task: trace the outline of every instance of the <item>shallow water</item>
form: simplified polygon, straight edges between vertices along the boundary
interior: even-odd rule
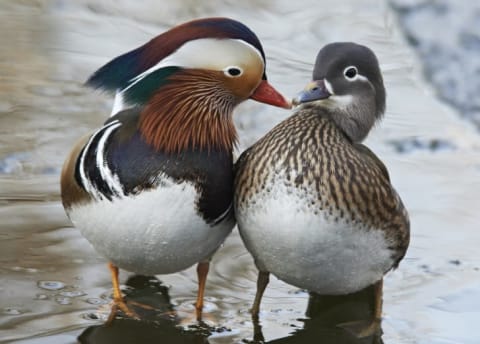
[[[367,44],[377,53],[383,69],[388,95],[388,108],[385,120],[368,138],[367,143],[388,166],[393,182],[409,210],[412,223],[412,241],[407,256],[398,269],[385,278],[383,343],[480,343],[480,336],[476,328],[480,314],[480,239],[478,207],[480,196],[480,135],[471,124],[434,98],[432,89],[423,82],[415,54],[402,38],[393,13],[383,1],[370,0],[334,2],[325,0],[224,2],[183,0],[174,2],[151,0],[138,1],[50,0],[0,2],[0,80],[0,340],[27,343],[75,343],[78,336],[83,343],[163,342],[174,343],[238,343],[254,338],[254,328],[248,313],[255,291],[256,269],[235,231],[214,259],[207,284],[206,325],[201,328],[195,327],[193,304],[196,290],[195,269],[159,277],[161,281],[136,279],[130,281],[132,298],[156,305],[163,313],[175,309],[177,313],[145,314],[154,324],[124,320],[109,328],[99,326],[108,314],[110,279],[105,263],[69,223],[59,201],[58,175],[64,158],[75,140],[104,121],[111,108],[111,98],[81,87],[89,74],[113,57],[135,47],[177,23],[200,16],[231,16],[248,24],[262,40],[268,59],[267,72],[273,85],[286,94],[293,95],[309,80],[313,61],[319,48],[329,41],[346,40]],[[272,343],[370,343],[380,339],[357,340],[339,330],[325,329],[321,322],[334,314],[325,313],[312,320],[304,321],[308,298],[306,293],[273,278],[264,296],[261,323],[265,340]],[[239,152],[289,114],[285,111],[248,101],[236,111],[236,120],[241,139]],[[127,281],[127,273],[121,273],[122,281]]]

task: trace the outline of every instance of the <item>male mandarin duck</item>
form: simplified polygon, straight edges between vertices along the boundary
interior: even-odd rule
[[[141,274],[166,274],[180,271],[198,263],[198,292],[196,304],[197,319],[201,318],[204,290],[210,259],[231,231],[235,223],[232,207],[233,189],[233,162],[232,153],[237,137],[231,114],[237,105],[248,98],[288,109],[291,104],[267,82],[265,71],[265,55],[259,39],[250,29],[240,22],[225,18],[207,18],[187,22],[161,34],[142,46],[112,60],[93,74],[86,83],[91,86],[116,93],[113,115],[100,128],[77,143],[66,160],[61,177],[61,193],[63,206],[72,222],[99,253],[108,259],[114,290],[114,304],[110,318],[120,309],[129,316],[136,316],[123,299],[118,280],[118,268]]]
[[[379,158],[362,143],[374,124],[380,120],[385,110],[386,94],[377,58],[368,47],[352,43],[331,43],[319,51],[313,71],[313,80],[292,102],[299,106],[293,115],[278,125],[241,155],[236,165],[234,207],[241,236],[247,248],[253,256],[259,271],[257,292],[252,311],[257,320],[262,296],[269,281],[269,272],[288,283],[321,295],[336,295],[349,294],[375,284],[374,319],[361,329],[360,334],[369,334],[377,330],[381,317],[382,283],[384,274],[396,267],[405,255],[409,242],[409,217],[400,198],[392,186],[386,168]]]

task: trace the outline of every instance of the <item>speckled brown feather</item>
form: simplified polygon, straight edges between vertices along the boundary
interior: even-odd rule
[[[63,166],[61,174],[61,193],[62,203],[65,209],[70,209],[73,204],[81,203],[90,201],[92,198],[77,182],[75,178],[75,169],[79,155],[92,134],[87,134],[77,141],[67,158]]]
[[[320,115],[319,110],[304,108],[278,125],[249,149],[241,155],[237,163],[235,203],[239,207],[243,207],[251,202],[254,194],[261,191],[268,191],[271,176],[276,169],[286,171],[287,180],[295,187],[302,190],[312,201],[312,210],[316,212],[327,211],[330,215],[337,214],[336,221],[341,218],[349,223],[358,224],[358,228],[370,227],[385,231],[389,245],[394,253],[395,267],[403,257],[409,242],[409,222],[408,215],[400,199],[390,183],[388,173],[382,162],[366,147],[360,144],[353,144],[336,126],[332,121]]]

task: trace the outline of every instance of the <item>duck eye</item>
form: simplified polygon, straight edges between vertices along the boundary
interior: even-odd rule
[[[354,66],[349,66],[351,67],[347,67],[344,71],[344,74],[347,79],[352,80],[356,77],[358,72],[356,67]]]
[[[226,72],[227,75],[233,77],[239,76],[243,73],[242,69],[241,69],[237,67],[228,67],[225,72]]]

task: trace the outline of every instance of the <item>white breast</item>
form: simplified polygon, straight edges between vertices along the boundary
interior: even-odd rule
[[[325,295],[345,294],[357,291],[379,280],[391,267],[393,263],[386,239],[381,231],[349,222],[345,220],[335,223],[331,215],[320,211],[311,203],[313,199],[293,186],[287,186],[280,176],[269,190],[256,194],[247,207],[236,209],[238,226],[245,244],[254,257],[259,268],[272,273],[289,284]]]
[[[155,189],[140,193],[139,195],[114,199],[112,202],[105,200],[75,206],[68,212],[73,223],[89,241],[99,253],[119,267],[133,272],[145,274],[163,274],[177,272],[187,268],[198,262],[209,258],[223,242],[234,226],[233,218],[227,219],[214,226],[208,225],[197,212],[195,202],[198,196],[194,186],[187,182],[179,183],[168,182]]]

